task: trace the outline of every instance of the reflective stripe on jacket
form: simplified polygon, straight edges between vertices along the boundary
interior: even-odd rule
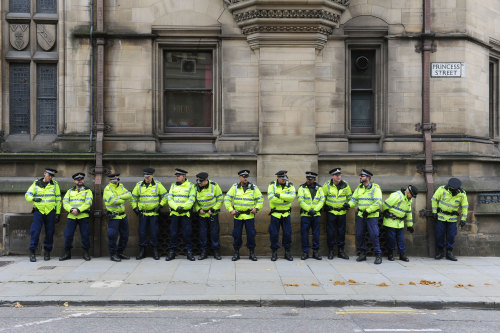
[[[159,205],[163,206],[167,203],[168,195],[167,191],[160,181],[154,180],[148,185],[143,181],[139,181],[135,186],[132,192],[132,196],[131,205],[132,209],[138,208],[139,210],[143,211],[143,214],[147,216],[156,216],[160,214],[152,211]]]
[[[352,191],[348,183],[342,180],[341,181],[338,186],[334,184],[332,180],[330,180],[323,185],[323,191],[325,195],[325,205],[328,211],[329,212],[335,215],[345,215],[347,211],[345,210],[336,210],[332,208],[340,208],[345,204],[343,203],[348,203],[352,196]]]
[[[405,193],[401,190],[392,193],[383,203],[383,211],[387,211],[400,219],[396,219],[384,216],[383,225],[388,227],[395,228],[399,229],[404,228],[404,221],[405,219],[408,227],[413,227],[412,212],[412,199],[409,199]]]
[[[42,178],[33,182],[33,184],[29,188],[25,195],[26,202],[32,202],[34,207],[41,213],[47,216],[52,210],[56,209],[56,214],[60,214],[62,205],[60,188],[57,181],[53,180],[47,183],[45,187],[40,186],[36,183],[42,182]],[[34,197],[35,198],[39,198],[43,201],[39,202],[33,202]]]
[[[299,187],[297,196],[299,204],[302,210],[301,212],[301,216],[312,216],[308,214],[309,210],[313,209],[317,212],[314,216],[321,216],[321,210],[323,206],[325,201],[325,197],[323,193],[323,190],[318,183],[313,183],[316,189],[316,193],[314,199],[312,199],[309,187],[305,184],[300,185]]]
[[[239,220],[244,220],[253,219],[255,215],[248,212],[254,208],[260,211],[263,207],[264,199],[262,193],[256,185],[249,183],[246,188],[243,188],[240,183],[236,183],[231,186],[224,199],[224,203],[226,208],[229,212],[235,210],[239,212],[247,212],[233,217]]]
[[[75,185],[67,191],[63,199],[63,205],[64,209],[68,212],[68,219],[80,219],[84,218],[89,217],[89,212],[92,205],[93,197],[92,191],[86,187],[82,187],[79,191]],[[71,214],[71,210],[74,208],[78,209],[80,213],[76,215]]]
[[[219,211],[222,205],[223,201],[223,196],[222,191],[217,183],[209,181],[207,186],[200,190],[197,187],[196,191],[196,195],[195,210],[198,211],[202,209],[207,212],[211,208],[216,211]],[[208,217],[211,215],[206,213],[204,214],[200,214],[201,217]]]
[[[352,208],[353,207],[358,206],[358,216],[362,217],[364,211],[367,211],[369,213],[368,218],[377,217],[379,216],[379,210],[382,205],[382,192],[379,185],[371,182],[367,188],[362,184],[359,185],[354,192],[348,205]]]
[[[461,221],[466,221],[468,212],[468,203],[467,196],[464,190],[460,189],[460,192],[455,196],[443,185],[438,188],[435,192],[432,198],[432,209],[433,213],[438,215],[438,219],[443,221],[450,222],[458,222],[458,216],[454,214],[460,215]],[[453,214],[446,214],[447,211]]]

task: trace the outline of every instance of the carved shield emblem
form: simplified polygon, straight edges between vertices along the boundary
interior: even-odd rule
[[[29,24],[11,24],[9,29],[10,35],[10,43],[14,49],[21,51],[22,50],[26,48],[29,42]]]
[[[50,24],[37,24],[37,40],[38,44],[43,50],[48,51],[54,47],[56,38],[56,25]]]

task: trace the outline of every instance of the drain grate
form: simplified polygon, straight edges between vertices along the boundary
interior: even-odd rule
[[[56,268],[58,266],[42,266],[37,269],[39,270],[51,270]]]
[[[6,266],[14,262],[15,261],[0,261],[0,267]]]

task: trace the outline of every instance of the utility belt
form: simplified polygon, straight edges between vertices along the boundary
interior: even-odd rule
[[[302,213],[307,214],[309,215],[312,216],[314,215],[309,214],[309,211],[307,211],[301,208],[300,210],[300,214],[304,214]],[[319,213],[319,211],[316,211],[316,213]]]
[[[337,208],[327,205],[323,206],[325,207],[325,209],[327,212],[332,210],[340,212],[340,211],[344,211],[346,210],[342,207]]]
[[[112,219],[118,216],[125,214],[125,212],[111,212],[107,211],[106,214],[108,218],[108,219]]]
[[[445,211],[438,207],[437,210],[437,212],[442,214],[456,216],[460,216],[460,213],[457,211],[453,211],[451,212]]]
[[[140,210],[140,212],[144,214],[145,213],[151,213],[155,212],[155,209],[151,210]]]
[[[242,214],[248,214],[252,211],[250,210],[247,210],[243,211],[237,211],[237,214],[235,214],[235,217],[238,217]]]
[[[269,215],[272,215],[274,213],[281,213],[279,214],[291,213],[291,208],[290,208],[287,210],[280,210],[273,208],[272,210],[271,208]]]
[[[386,218],[388,218],[399,221],[404,222],[404,217],[399,217],[392,213],[387,210],[383,212],[383,216]]]

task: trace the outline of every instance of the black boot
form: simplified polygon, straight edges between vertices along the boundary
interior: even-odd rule
[[[170,261],[174,259],[175,259],[176,253],[175,255],[175,251],[171,251],[173,250],[169,251],[169,252],[165,259],[166,261]]]
[[[221,260],[221,258],[219,250],[214,250],[214,258],[217,260]]]
[[[66,248],[64,254],[64,255],[59,258],[59,261],[63,261],[71,259],[71,250],[70,248]]]
[[[160,258],[158,250],[158,247],[153,247],[153,259],[155,260],[159,260]]]
[[[357,259],[356,260],[357,262],[366,261],[366,252],[364,251],[360,251],[360,253]]]
[[[438,248],[435,256],[435,259],[438,260],[442,259],[444,257],[443,248]]]
[[[382,263],[382,259],[381,254],[376,254],[376,258],[374,262],[374,264],[380,264]]]
[[[313,258],[317,260],[322,260],[322,257],[319,255],[318,250],[313,250]]]
[[[187,251],[187,260],[191,261],[195,261],[195,257],[193,255],[191,251]]]
[[[254,249],[249,249],[249,259],[252,261],[256,261],[258,260],[254,252]]]
[[[231,260],[234,261],[236,261],[240,259],[239,250],[240,249],[236,249],[235,248],[234,253]]]
[[[329,251],[328,255],[328,259],[330,260],[334,259],[334,252],[333,248],[330,248]]]
[[[206,250],[202,250],[200,256],[199,254],[198,260],[203,260],[207,258],[207,255]]]
[[[393,252],[394,251],[390,250],[388,252],[388,259],[389,261],[393,261],[395,260],[393,254]]]
[[[121,262],[121,260],[119,256],[117,255],[119,254],[112,254],[110,258],[111,260],[112,261],[117,262]]]
[[[457,261],[457,259],[454,255],[452,251],[452,249],[447,249],[446,252],[446,259],[453,261]]]
[[[343,246],[338,248],[338,258],[345,259],[345,260],[349,260],[349,257],[345,254],[344,249],[344,247]]]
[[[285,249],[285,253],[284,258],[289,261],[293,261],[293,258],[290,252],[290,249]]]
[[[407,262],[409,262],[409,258],[407,257],[405,253],[400,253],[399,260]]]
[[[30,262],[36,262],[36,258],[35,251],[31,250],[30,251]]]
[[[88,249],[83,249],[83,254],[82,258],[86,261],[90,261],[91,259],[90,255],[89,254]]]
[[[117,255],[120,259],[127,260],[131,259],[130,258],[130,257],[124,254],[122,253],[124,252],[118,252]]]
[[[44,259],[45,261],[49,261],[50,259],[50,253],[51,251],[46,248],[45,247],[44,254]]]
[[[303,253],[301,257],[301,260],[307,260],[309,258],[308,251],[306,251],[304,252]]]
[[[277,251],[278,250],[274,249],[272,251],[271,261],[276,261],[277,259]]]
[[[139,253],[136,257],[136,260],[140,260],[145,258],[146,257],[145,252],[145,247],[140,247],[140,249]]]

